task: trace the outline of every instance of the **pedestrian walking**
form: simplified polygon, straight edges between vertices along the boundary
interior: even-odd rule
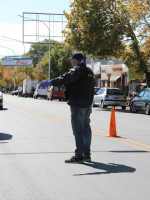
[[[22,96],[22,86],[18,87],[18,97],[21,96]]]
[[[76,145],[75,154],[74,156],[67,160],[64,161],[67,163],[78,163],[91,162],[91,143],[92,135],[90,123],[90,114],[92,113],[92,109],[91,107],[93,99],[94,93],[94,82],[95,84],[94,74],[90,68],[86,66],[86,65],[83,61],[83,54],[80,52],[75,52],[70,59],[72,63],[73,67],[70,71],[56,78],[49,81],[44,81],[40,83],[40,87],[41,86],[45,87],[53,85],[55,86],[64,85],[66,86],[66,97],[67,103],[70,107],[71,115],[71,123]]]

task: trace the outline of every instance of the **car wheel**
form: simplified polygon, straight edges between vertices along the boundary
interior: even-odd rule
[[[126,106],[122,106],[122,110],[126,110]]]
[[[134,104],[134,103],[131,103],[130,106],[130,112],[132,113],[134,113],[139,112],[135,109]]]
[[[93,100],[92,106],[95,107],[96,107],[95,102]]]
[[[150,115],[150,105],[147,104],[145,108],[145,113],[146,115]]]
[[[54,100],[52,99],[54,98],[50,97],[50,101]]]
[[[104,105],[104,101],[101,101],[101,108],[105,108],[107,106]]]

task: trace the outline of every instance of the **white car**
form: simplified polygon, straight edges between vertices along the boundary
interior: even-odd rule
[[[3,108],[3,95],[1,91],[0,92],[0,110],[4,109]]]
[[[127,105],[127,99],[122,90],[118,88],[101,88],[101,89],[97,91],[97,92],[94,96],[93,103],[93,107],[98,106],[102,106],[100,107],[104,108],[108,106],[121,106],[123,110],[125,110]]]
[[[43,98],[47,99],[47,93],[48,87],[39,87],[39,86],[38,84],[34,92],[33,97],[33,98],[37,99],[39,97],[43,97]]]

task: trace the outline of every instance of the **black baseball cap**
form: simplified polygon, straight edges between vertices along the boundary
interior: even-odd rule
[[[83,58],[83,54],[80,52],[76,52],[71,55],[73,56],[68,59],[73,59],[73,58],[77,60],[80,60],[80,62]]]

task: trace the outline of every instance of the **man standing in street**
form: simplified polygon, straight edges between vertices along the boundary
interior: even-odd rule
[[[76,147],[75,152],[75,156],[73,156],[69,159],[64,161],[67,163],[78,163],[91,162],[91,148],[90,150],[92,134],[90,124],[90,114],[92,113],[92,109],[91,107],[93,99],[94,93],[94,74],[90,68],[86,67],[86,64],[82,61],[83,57],[82,53],[78,52],[75,52],[70,59],[71,59],[73,67],[69,72],[64,74],[59,77],[49,81],[44,81],[40,83],[40,86],[46,87],[50,85],[58,86],[61,85],[65,85],[66,87],[66,98],[67,102],[70,107],[71,115],[71,121],[73,133],[75,137]]]

